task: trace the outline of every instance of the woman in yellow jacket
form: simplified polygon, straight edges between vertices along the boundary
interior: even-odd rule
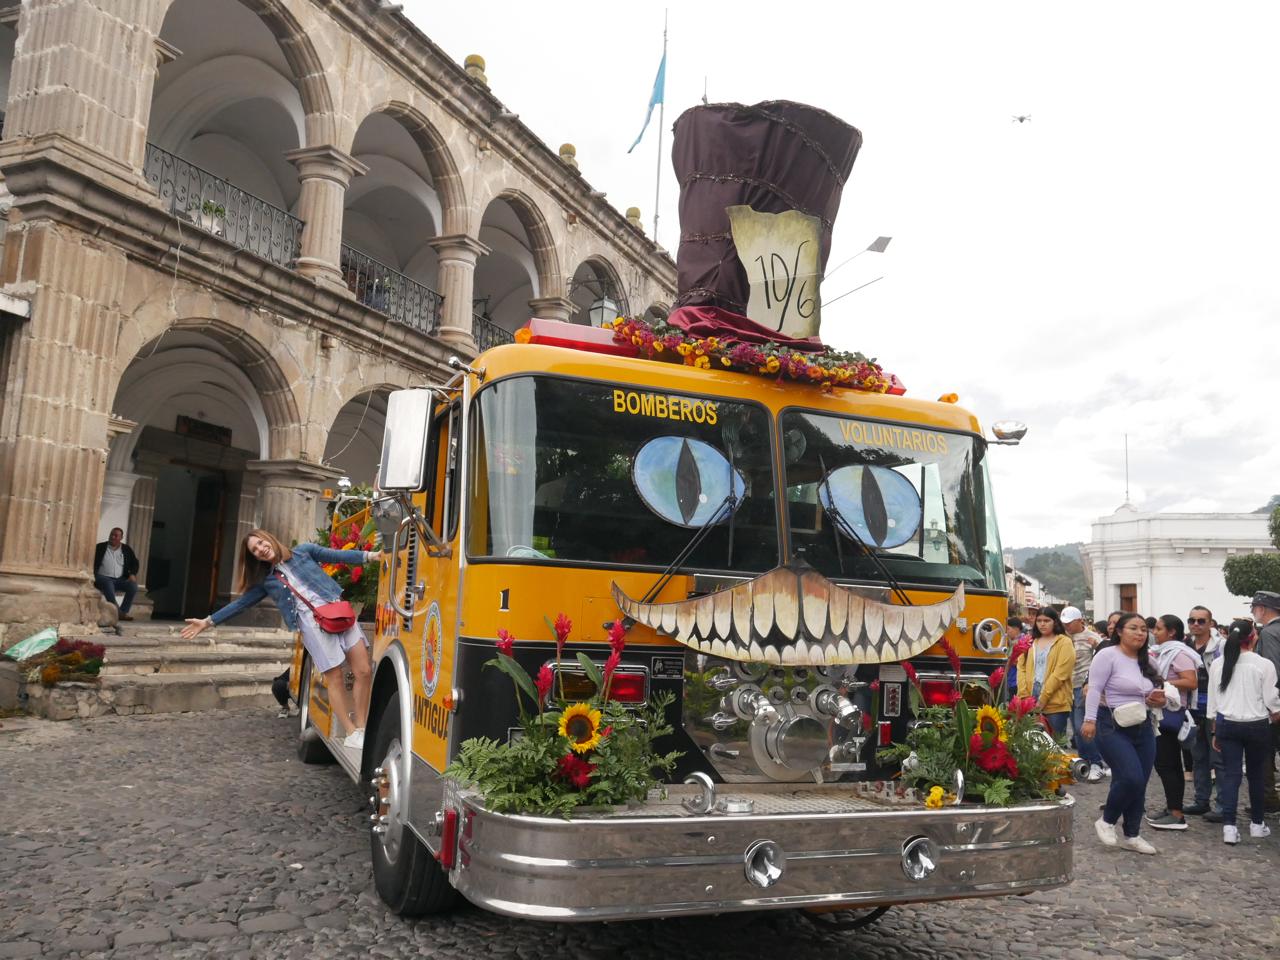
[[[1046,607],[1037,614],[1032,631],[1033,643],[1017,664],[1017,692],[1019,696],[1035,696],[1038,704],[1056,737],[1065,733],[1072,706],[1072,675],[1075,662],[1074,644],[1066,632],[1058,613],[1054,608]]]

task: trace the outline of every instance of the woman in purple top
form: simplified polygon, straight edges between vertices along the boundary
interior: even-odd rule
[[[1157,850],[1139,835],[1143,817],[1146,788],[1155,761],[1156,743],[1151,724],[1145,716],[1129,727],[1116,724],[1112,711],[1126,704],[1142,704],[1148,707],[1163,707],[1165,698],[1157,671],[1148,658],[1148,633],[1145,621],[1139,614],[1127,613],[1118,618],[1115,628],[1116,643],[1096,652],[1090,668],[1082,736],[1086,739],[1096,739],[1099,750],[1112,771],[1112,781],[1102,816],[1094,823],[1099,840],[1106,846],[1122,846],[1135,852],[1154,854]],[[1123,818],[1123,839],[1117,838],[1116,825]]]

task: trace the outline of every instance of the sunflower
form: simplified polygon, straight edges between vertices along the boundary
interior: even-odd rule
[[[1007,741],[1007,735],[1004,722],[998,710],[990,706],[985,705],[979,708],[976,718],[976,729],[982,736],[984,742],[995,741]]]
[[[572,749],[578,753],[585,753],[597,747],[601,740],[600,730],[601,712],[591,708],[587,703],[577,703],[568,707],[562,712],[559,724],[559,733],[568,740]]]

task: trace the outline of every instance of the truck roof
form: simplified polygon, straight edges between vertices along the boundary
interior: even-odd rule
[[[485,382],[522,373],[539,373],[617,382],[648,390],[709,395],[759,402],[775,412],[794,406],[827,411],[837,414],[900,422],[982,435],[981,425],[974,414],[957,404],[890,395],[836,386],[826,391],[819,385],[727,370],[703,369],[674,362],[622,356],[540,344],[506,344],[489,349],[478,357],[473,366],[485,368]]]

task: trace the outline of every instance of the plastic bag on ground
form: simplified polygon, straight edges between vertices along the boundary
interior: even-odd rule
[[[48,627],[20,641],[4,652],[4,656],[21,661],[41,653],[53,646],[58,641],[58,635],[55,627]]]

